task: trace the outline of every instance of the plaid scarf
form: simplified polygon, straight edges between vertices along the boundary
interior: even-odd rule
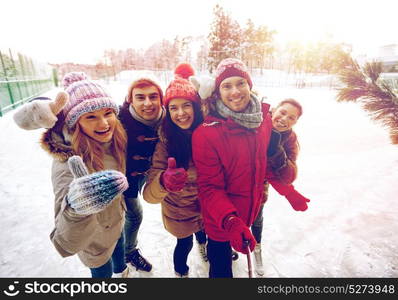
[[[216,110],[222,117],[227,118],[232,118],[235,122],[248,129],[257,128],[260,126],[263,120],[263,115],[260,102],[257,97],[252,94],[250,97],[250,101],[245,111],[241,112],[235,112],[229,109],[220,99],[216,101]]]

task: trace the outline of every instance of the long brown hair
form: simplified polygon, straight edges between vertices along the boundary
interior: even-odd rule
[[[174,157],[176,160],[177,166],[187,169],[189,168],[189,163],[192,158],[192,133],[203,121],[203,116],[200,104],[195,102],[191,102],[193,107],[194,115],[194,119],[192,123],[190,128],[186,130],[182,129],[172,121],[168,107],[166,107],[166,115],[163,121],[161,129],[163,133],[167,140],[166,145],[169,157]]]
[[[72,139],[71,143],[73,149],[76,154],[81,156],[83,160],[90,172],[94,172],[104,170],[104,161],[105,151],[101,144],[84,133],[83,133],[78,121],[72,130]],[[110,150],[118,165],[118,170],[124,174],[126,171],[126,157],[127,135],[121,123],[116,116],[116,123],[115,128],[111,142]]]

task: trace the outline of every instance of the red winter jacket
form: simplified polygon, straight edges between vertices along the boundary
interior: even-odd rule
[[[268,104],[262,104],[263,116],[264,120],[258,129],[247,129],[228,118],[227,120],[209,115],[193,134],[192,141],[193,159],[196,167],[198,176],[197,181],[202,214],[206,233],[212,239],[218,241],[229,241],[227,233],[222,227],[222,222],[227,215],[235,212],[248,226],[252,224],[258,212],[262,199],[266,174],[267,158],[266,154],[272,127]]]

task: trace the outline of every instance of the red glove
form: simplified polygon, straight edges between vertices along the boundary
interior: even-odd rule
[[[297,191],[295,190],[293,185],[292,184],[288,185],[285,185],[277,181],[273,180],[269,180],[270,183],[273,187],[279,194],[284,195],[291,205],[296,211],[303,211],[307,210],[308,207],[307,202],[310,202],[310,200],[302,195]]]
[[[310,202],[310,200],[302,195],[300,193],[293,189],[293,191],[287,195],[286,194],[286,198],[294,209],[297,211],[303,211],[307,210],[308,207],[307,202]]]
[[[247,242],[249,246],[251,252],[255,249],[256,241],[251,231],[239,217],[233,216],[227,216],[224,223],[224,227],[228,233],[231,245],[235,250],[244,254],[248,254],[247,245],[243,242]]]
[[[186,170],[183,168],[176,168],[176,162],[174,157],[169,157],[168,160],[168,168],[162,173],[161,178],[160,177],[161,182],[167,191],[172,192],[177,192],[182,190],[184,186],[188,176]]]

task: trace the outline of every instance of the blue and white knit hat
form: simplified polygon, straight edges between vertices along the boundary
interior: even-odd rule
[[[69,128],[72,128],[76,123],[80,116],[86,113],[95,111],[99,109],[106,108],[110,108],[114,110],[117,115],[119,113],[119,109],[117,104],[113,101],[111,97],[103,87],[99,84],[93,81],[89,80],[79,80],[73,82],[65,88],[65,92],[69,94],[69,100],[65,107],[63,108],[63,112],[65,116],[65,122]]]

